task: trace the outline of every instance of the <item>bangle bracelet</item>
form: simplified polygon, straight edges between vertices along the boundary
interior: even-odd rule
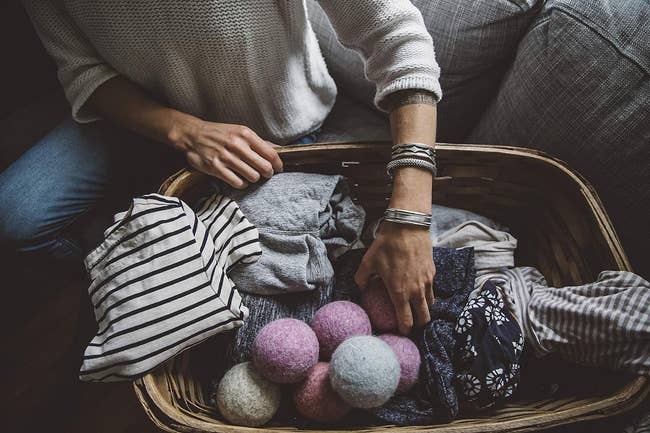
[[[393,145],[392,149],[391,160],[387,165],[387,173],[389,178],[393,179],[393,170],[398,167],[412,166],[425,169],[431,172],[435,178],[437,171],[435,156],[435,150],[429,146],[419,143],[412,143],[402,143]]]
[[[389,178],[393,179],[393,169],[400,167],[405,167],[407,166],[416,167],[428,170],[435,178],[437,171],[435,161],[433,162],[424,159],[414,158],[402,158],[391,160],[387,165],[387,173]]]
[[[402,143],[394,144],[392,147],[393,152],[404,149],[419,150],[423,150],[435,152],[434,148],[430,146],[421,143],[405,142],[407,143]]]
[[[418,212],[392,208],[388,208],[384,213],[384,220],[387,221],[403,224],[408,224],[426,227],[430,227],[432,219],[432,215]]]

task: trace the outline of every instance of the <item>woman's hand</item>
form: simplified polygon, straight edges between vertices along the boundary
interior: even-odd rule
[[[281,159],[272,144],[260,138],[257,134],[247,127],[240,125],[217,123],[196,119],[171,130],[169,139],[175,146],[185,152],[188,163],[194,168],[204,173],[217,177],[237,189],[245,188],[248,184],[257,182],[261,177],[270,178],[274,173],[281,172],[283,167]]]
[[[373,275],[378,275],[382,280],[395,307],[400,333],[405,335],[410,332],[414,323],[421,327],[430,321],[429,306],[434,302],[433,281],[435,270],[432,254],[432,245],[427,228],[387,222],[383,222],[374,241],[366,253],[355,276],[356,283],[363,290]]]

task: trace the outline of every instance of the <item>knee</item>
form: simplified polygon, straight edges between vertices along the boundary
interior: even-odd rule
[[[6,183],[0,187],[0,243],[5,247],[11,250],[19,250],[29,246],[33,240],[35,240],[38,234],[39,228],[42,224],[44,218],[41,217],[38,210],[34,204],[25,203],[11,191],[7,191]]]
[[[35,249],[37,244],[47,239],[48,235],[53,235],[54,231],[52,225],[48,223],[48,211],[46,203],[43,197],[35,197],[29,189],[21,188],[21,183],[11,178],[10,173],[1,173],[0,178],[0,243],[5,250],[16,251]]]

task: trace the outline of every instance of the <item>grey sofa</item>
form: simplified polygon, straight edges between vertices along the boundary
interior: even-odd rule
[[[540,149],[565,161],[589,180],[600,194],[636,271],[646,277],[650,276],[650,262],[645,258],[644,249],[650,232],[650,0],[411,0],[421,11],[436,48],[436,55],[442,70],[443,99],[439,105],[439,141],[503,144]],[[390,139],[386,116],[372,106],[373,85],[364,78],[362,61],[356,53],[340,45],[326,17],[315,0],[308,0],[311,21],[330,71],[339,86],[339,95],[334,109],[322,128],[321,141]],[[54,72],[45,55],[32,40],[33,53],[41,60],[30,62],[42,68],[41,77],[22,85],[27,89],[44,88],[19,109],[3,111],[0,124],[0,170],[64,117],[68,109],[60,91],[52,90]],[[21,24],[20,35],[33,38],[25,17],[16,9]]]

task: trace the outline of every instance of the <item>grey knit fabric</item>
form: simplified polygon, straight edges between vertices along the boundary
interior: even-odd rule
[[[330,259],[336,257],[352,247],[359,239],[365,219],[365,212],[362,207],[354,203],[346,180],[342,176],[292,172],[277,174],[267,181],[252,186],[244,191],[217,185],[226,195],[235,200],[246,217],[258,228],[262,250],[262,255],[254,266],[234,268],[229,275],[241,292],[266,295],[326,289],[333,283],[334,272]]]
[[[153,96],[171,107],[207,120],[247,125],[262,137],[280,144],[287,144],[319,127],[334,103],[337,89],[327,70],[309,22],[304,1],[257,0],[253,2],[154,0],[127,1],[123,0],[92,2],[76,0],[22,0],[46,49],[57,64],[59,78],[72,107],[73,118],[85,122],[95,120],[98,115],[85,103],[95,90],[109,79],[121,75],[138,84]],[[423,24],[421,15],[408,0],[326,0],[322,4],[342,43],[364,55],[367,76],[377,85],[376,103],[393,92],[405,89],[420,89],[432,92],[440,99],[439,68],[435,61],[432,41]]]

